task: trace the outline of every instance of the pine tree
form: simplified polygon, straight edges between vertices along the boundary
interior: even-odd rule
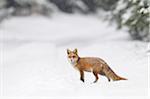
[[[127,27],[130,34],[133,39],[146,41],[150,41],[150,33],[149,29],[150,19],[150,7],[149,5],[150,1],[146,0],[121,0],[118,2],[118,6],[114,11],[113,12],[113,17],[116,21],[118,25],[118,28],[121,28],[125,26]],[[119,6],[120,5],[122,5],[122,7]]]

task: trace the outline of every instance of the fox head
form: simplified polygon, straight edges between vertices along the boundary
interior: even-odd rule
[[[72,51],[68,49],[67,48],[67,53],[69,62],[74,65],[78,62],[79,58],[77,49],[75,49]]]

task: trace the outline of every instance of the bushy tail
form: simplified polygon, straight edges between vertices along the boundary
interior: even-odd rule
[[[119,76],[113,81],[123,80],[127,80],[127,79]]]
[[[124,80],[128,80],[127,79],[119,76],[108,66],[107,66],[103,69],[106,76],[114,81]]]

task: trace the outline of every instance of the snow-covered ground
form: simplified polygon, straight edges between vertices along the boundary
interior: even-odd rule
[[[147,96],[148,86],[148,69],[147,52],[146,54],[147,47],[147,43],[142,42],[138,41],[132,41],[128,35],[128,34],[122,31],[115,30],[114,26],[94,16],[70,15],[65,15],[55,15],[50,18],[40,16],[20,17],[15,17],[4,21],[0,26],[0,38],[1,60],[1,92],[3,96],[17,96],[21,97],[28,96],[26,97],[37,96],[43,97],[60,96],[69,96],[73,97],[75,96],[80,97],[85,96],[104,97],[114,97],[118,96],[122,97],[131,96]],[[79,79],[79,74],[69,63],[67,59],[66,48],[74,49],[72,48],[78,48],[79,54],[81,56],[95,56],[100,57],[105,60],[116,73],[121,76],[128,78],[128,81],[108,82],[105,77],[101,77],[97,83],[93,84],[94,78],[93,74],[89,73],[85,73],[85,83],[82,83]]]

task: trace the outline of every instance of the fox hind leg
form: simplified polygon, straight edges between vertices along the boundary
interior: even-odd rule
[[[107,78],[109,83],[111,80],[108,76]]]
[[[99,73],[99,74],[106,77],[110,83],[111,79],[107,76],[106,75],[106,74],[102,72]]]
[[[94,75],[96,79],[95,79],[94,83],[96,83],[98,81],[99,77],[98,78],[98,73],[94,72],[93,73]]]

